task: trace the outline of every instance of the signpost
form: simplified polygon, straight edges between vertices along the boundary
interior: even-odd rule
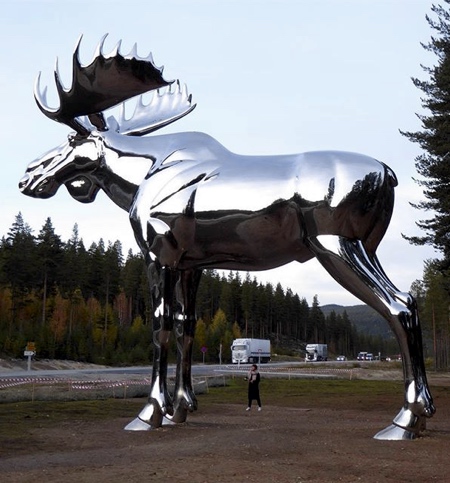
[[[203,355],[203,365],[205,362],[205,355],[207,351],[207,347],[205,346],[204,345],[201,349],[201,351]]]
[[[36,349],[35,342],[28,342],[24,352],[24,356],[26,356],[28,358],[27,363],[27,371],[30,371],[31,369],[31,359],[36,353]]]

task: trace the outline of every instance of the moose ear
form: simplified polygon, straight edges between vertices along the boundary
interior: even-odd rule
[[[99,190],[99,188],[92,181],[87,178],[83,176],[78,176],[80,177],[75,178],[70,181],[65,183],[67,189],[71,196],[76,200],[83,203],[90,203],[94,201]]]

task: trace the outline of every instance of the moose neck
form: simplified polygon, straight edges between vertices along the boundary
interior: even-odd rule
[[[124,146],[123,137],[112,133],[104,137],[103,149],[99,157],[99,167],[95,173],[96,181],[99,186],[113,202],[126,211],[129,211],[135,195],[141,183],[151,169],[154,159],[148,155],[140,154],[138,149],[126,149],[126,143]]]

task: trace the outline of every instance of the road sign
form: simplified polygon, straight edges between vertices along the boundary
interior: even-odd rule
[[[35,355],[35,351],[33,351],[25,350],[24,352],[24,356],[33,356]]]
[[[26,347],[26,351],[31,351],[35,352],[36,350],[35,342],[28,342]]]

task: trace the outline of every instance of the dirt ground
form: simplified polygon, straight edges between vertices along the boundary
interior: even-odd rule
[[[26,445],[17,446],[6,434],[0,434],[0,479],[3,483],[22,482],[69,483],[132,482],[191,482],[195,483],[266,482],[411,482],[450,482],[450,389],[447,378],[444,382],[440,380],[430,381],[438,411],[429,421],[422,437],[413,441],[377,441],[372,436],[388,425],[398,409],[398,398],[372,396],[372,404],[348,394],[326,400],[327,396],[300,407],[266,404],[261,412],[245,410],[245,405],[215,403],[202,405],[202,396],[199,397],[199,410],[190,415],[186,423],[175,426],[166,426],[150,432],[129,432],[122,429],[131,420],[128,415],[103,419],[93,423],[76,414],[54,427],[30,423]],[[146,401],[140,399],[130,402],[138,410]]]

